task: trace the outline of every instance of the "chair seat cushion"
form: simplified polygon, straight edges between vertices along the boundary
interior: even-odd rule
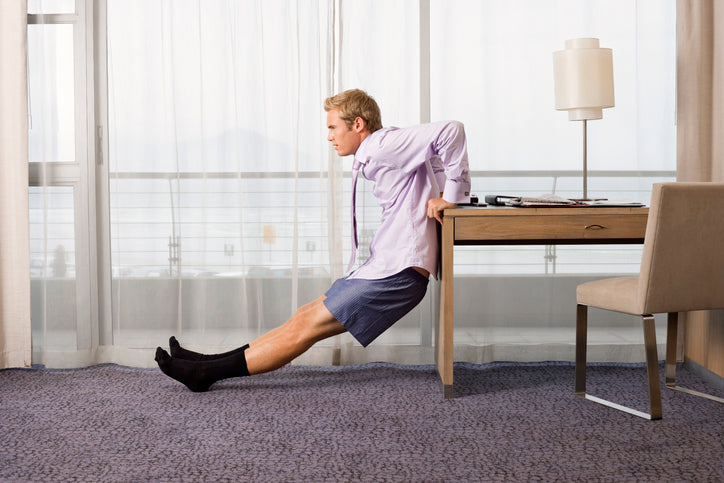
[[[638,276],[637,276],[604,279],[585,283],[577,286],[576,294],[578,304],[586,305],[635,315],[642,315],[641,310],[638,291]]]

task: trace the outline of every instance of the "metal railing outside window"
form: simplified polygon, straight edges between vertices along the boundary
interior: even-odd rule
[[[296,271],[311,276],[328,276],[328,235],[324,213],[326,201],[326,177],[317,173],[125,173],[111,174],[113,265],[114,276],[120,277],[279,276],[290,275],[295,268],[292,263],[292,251],[298,251]],[[504,247],[458,247],[456,273],[473,275],[636,272],[640,259],[640,246],[564,247]],[[473,192],[481,198],[486,194],[521,196],[551,193],[574,197],[580,180],[580,172],[518,172],[474,171],[473,176]],[[674,172],[591,172],[591,192],[609,199],[623,199],[647,202],[653,182],[673,180]],[[380,211],[371,193],[371,185],[363,182],[359,185],[361,261],[365,259],[369,244],[379,222]],[[300,202],[296,241],[290,215],[290,184],[296,179]],[[345,174],[344,199],[349,204],[350,192],[349,175]],[[261,193],[272,196],[273,203],[255,203]],[[349,209],[343,209],[343,226],[349,226]],[[349,244],[345,237],[345,256],[349,255]]]

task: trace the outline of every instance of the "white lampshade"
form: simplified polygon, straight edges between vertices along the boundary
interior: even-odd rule
[[[602,109],[614,107],[613,65],[611,48],[599,48],[599,40],[595,38],[580,38],[565,41],[565,50],[553,52],[554,68],[555,96],[555,109],[560,110],[568,110],[569,120],[590,120],[602,118]]]

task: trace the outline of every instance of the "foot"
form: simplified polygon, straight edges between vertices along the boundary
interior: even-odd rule
[[[199,353],[185,349],[184,349],[173,335],[169,340],[170,353],[172,357],[187,360],[195,361],[202,360],[204,354]]]
[[[194,361],[189,361],[172,357],[164,350],[158,346],[155,356],[155,360],[163,373],[184,385],[193,392],[206,392],[215,381],[204,380],[203,372]]]

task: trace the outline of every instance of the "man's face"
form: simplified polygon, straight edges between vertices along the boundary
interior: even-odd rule
[[[362,134],[363,125],[360,125],[361,119],[359,118],[354,122],[351,129],[347,127],[346,123],[339,117],[338,110],[334,109],[327,112],[327,117],[328,135],[327,140],[332,143],[339,156],[345,156],[355,154],[364,137]]]

